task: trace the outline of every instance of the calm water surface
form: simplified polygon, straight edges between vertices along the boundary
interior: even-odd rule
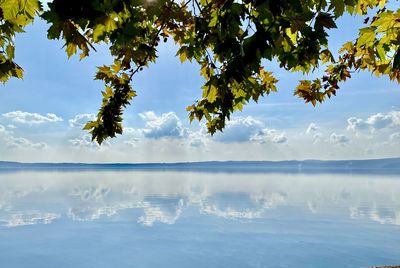
[[[366,267],[374,265],[400,264],[400,176],[379,176],[335,174],[312,175],[304,174],[201,173],[191,172],[147,172],[78,171],[74,172],[20,172],[0,173],[0,267],[210,267]]]

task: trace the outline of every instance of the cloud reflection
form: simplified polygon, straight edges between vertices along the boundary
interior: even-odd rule
[[[60,218],[60,215],[55,213],[37,212],[20,212],[22,213],[18,213],[12,214],[5,218],[0,218],[0,222],[4,223],[1,225],[8,227],[14,227],[30,225],[39,224],[39,223],[44,224],[49,224],[53,222],[55,220]]]
[[[152,226],[156,224],[176,224],[181,217],[194,211],[203,217],[215,217],[227,220],[237,219],[242,220],[262,219],[277,213],[285,213],[290,208],[307,217],[324,213],[338,213],[343,217],[357,221],[365,219],[382,224],[400,225],[400,179],[396,177],[385,177],[345,175],[244,174],[164,172],[119,172],[103,171],[101,172],[42,172],[0,173],[1,184],[0,189],[0,221],[3,226],[10,227],[39,224],[48,224],[62,218],[74,221],[101,221],[116,217],[126,217],[130,215],[129,219],[143,226]]]

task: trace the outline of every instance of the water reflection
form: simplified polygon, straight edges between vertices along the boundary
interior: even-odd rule
[[[301,213],[305,217],[312,215],[330,215],[354,221],[367,220],[381,224],[400,225],[400,178],[393,176],[340,175],[328,174],[324,175],[278,174],[245,174],[162,172],[91,172],[36,172],[0,173],[0,224],[5,227],[14,227],[37,224],[50,224],[60,220],[83,221],[97,221],[125,217],[127,211],[136,217],[130,220],[144,226],[152,226],[156,224],[175,224],[183,217],[215,217],[232,220],[248,221]]]

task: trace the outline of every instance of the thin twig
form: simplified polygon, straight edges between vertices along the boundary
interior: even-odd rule
[[[147,53],[144,59],[141,64],[137,65],[137,68],[134,70],[132,72],[129,77],[129,81],[131,81],[133,77],[134,74],[138,72],[141,68],[145,66],[147,61],[150,56],[150,53]],[[152,42],[150,47],[153,48],[155,47],[157,40],[158,37],[165,25],[165,23],[164,21],[158,30]]]
[[[133,77],[133,75],[137,73],[141,68],[145,66],[147,61],[150,56],[150,53],[147,53],[144,59],[141,63],[142,64],[137,65],[136,69],[132,70],[132,71],[129,77],[129,81],[131,81]],[[159,28],[151,43],[151,48],[154,48],[157,42],[157,39],[163,29],[167,23],[164,18],[164,20],[162,20],[162,23]],[[180,7],[181,10],[187,6],[192,0],[188,0],[184,5]],[[170,12],[171,10],[172,3],[170,6],[166,6],[166,7]]]

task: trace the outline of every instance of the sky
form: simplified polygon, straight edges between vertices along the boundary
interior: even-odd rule
[[[162,44],[158,50],[159,60],[134,77],[132,84],[138,95],[126,110],[124,116],[124,134],[109,140],[101,146],[92,142],[89,134],[82,129],[85,122],[93,119],[101,104],[102,83],[93,79],[97,66],[112,63],[107,46],[97,46],[97,52],[92,52],[89,58],[79,61],[79,55],[68,60],[61,41],[48,41],[46,35],[47,25],[38,19],[16,38],[16,60],[25,70],[24,80],[13,79],[0,87],[0,161],[45,162],[123,162],[127,163],[243,160],[362,159],[400,157],[400,86],[386,77],[377,78],[366,72],[354,73],[352,79],[342,85],[336,97],[314,107],[293,95],[294,89],[303,75],[282,70],[273,62],[265,62],[265,70],[273,71],[278,80],[278,92],[263,98],[257,103],[249,103],[242,111],[234,114],[223,133],[218,133],[212,136],[207,133],[204,121],[190,123],[185,108],[201,97],[201,86],[203,82],[197,65],[193,63],[181,63],[175,55],[177,48],[172,41]],[[363,18],[346,16],[338,22],[338,29],[330,32],[329,40],[333,51],[337,51],[344,42],[354,39]],[[324,70],[320,70],[306,78],[313,78]]]

